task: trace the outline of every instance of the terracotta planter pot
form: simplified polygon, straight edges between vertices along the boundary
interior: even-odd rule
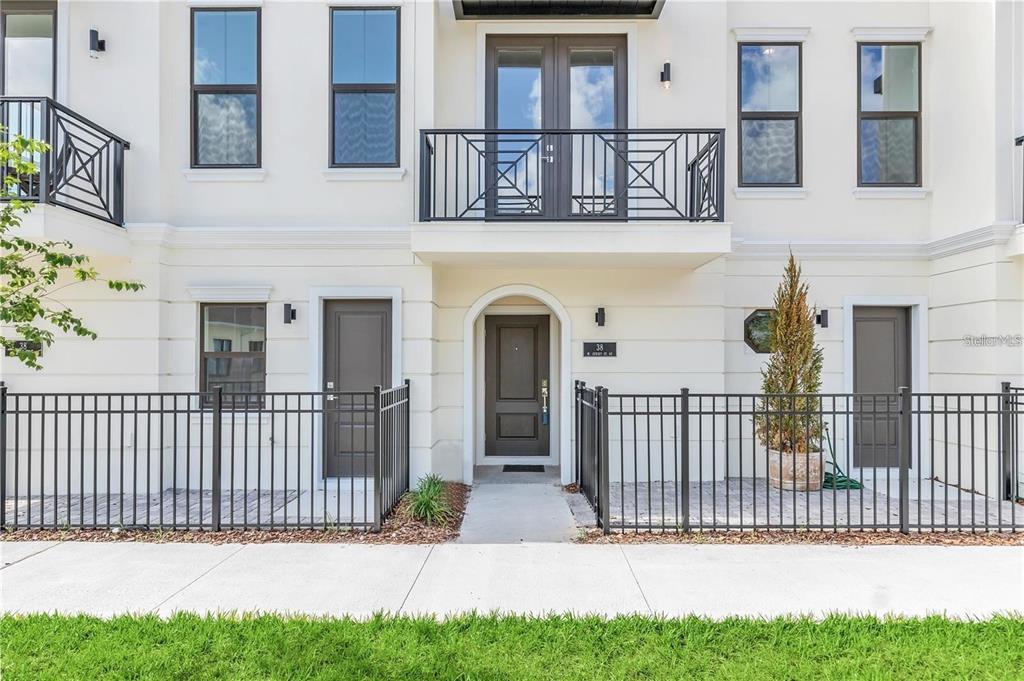
[[[801,453],[781,452],[774,450],[769,450],[768,475],[771,485],[776,488],[784,490],[809,491],[816,491],[821,489],[823,478],[823,467],[822,456],[820,452]]]

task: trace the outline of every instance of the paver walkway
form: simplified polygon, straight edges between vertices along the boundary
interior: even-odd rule
[[[543,543],[416,546],[331,544],[193,544],[0,542],[0,609],[4,612],[58,612],[95,614],[251,611],[365,617],[377,612],[443,615],[466,612],[639,614],[727,616],[823,615],[833,612],[920,616],[936,612],[959,617],[986,617],[1005,612],[1024,613],[1024,547],[854,546],[809,546],[586,545]]]

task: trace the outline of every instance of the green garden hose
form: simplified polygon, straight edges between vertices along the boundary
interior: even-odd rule
[[[825,489],[848,490],[862,489],[863,485],[858,481],[847,476],[845,474],[836,461],[833,446],[829,432],[826,427],[825,434],[828,443],[829,455],[830,459],[828,462],[834,470],[825,472],[822,485]]]

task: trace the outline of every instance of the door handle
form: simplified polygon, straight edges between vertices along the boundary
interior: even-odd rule
[[[541,412],[542,422],[543,425],[549,425],[549,405],[548,407],[549,393],[548,382],[545,378],[542,382],[541,390],[542,406]]]
[[[539,156],[540,160],[544,161],[550,164],[554,164],[555,158],[553,154],[552,155],[546,156]]]

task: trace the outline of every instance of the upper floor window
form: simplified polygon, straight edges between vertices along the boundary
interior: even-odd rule
[[[756,44],[740,43],[739,48],[739,125],[740,129],[739,182],[740,186],[796,186],[801,184],[801,46],[797,43],[785,43]]]
[[[920,61],[921,55],[920,44],[879,44],[859,43],[858,48],[858,119],[858,185],[920,186],[921,94]]]
[[[192,9],[192,85],[191,89],[192,125],[192,167],[260,167],[260,9],[227,9]]]
[[[333,9],[331,28],[331,95],[332,99],[331,150],[331,165],[336,167],[353,166],[398,166],[399,72],[399,10],[395,8],[374,8],[370,9]]]
[[[206,393],[218,386],[222,388],[224,406],[240,406],[259,402],[261,393],[265,391],[266,364],[265,359],[266,319],[266,304],[207,303],[201,305],[200,372],[200,391]]]
[[[19,2],[15,0],[4,0],[0,13],[0,34],[2,67],[0,71],[0,94],[11,96],[36,97],[55,97],[55,66],[56,2]]]

